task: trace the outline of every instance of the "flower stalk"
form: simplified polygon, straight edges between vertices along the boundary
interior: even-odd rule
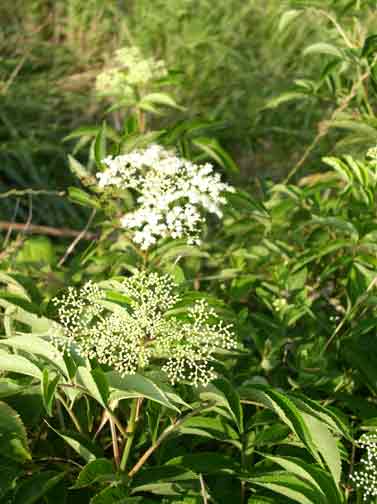
[[[140,408],[139,404],[141,400],[139,397],[138,399],[134,399],[131,403],[130,416],[126,432],[127,438],[123,452],[121,461],[119,467],[121,471],[126,471],[127,464],[133,443],[136,431],[138,413]]]

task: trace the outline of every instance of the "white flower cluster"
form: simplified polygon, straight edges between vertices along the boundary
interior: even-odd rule
[[[369,434],[365,434],[359,440],[358,444],[361,448],[366,449],[366,455],[363,456],[361,460],[361,468],[352,475],[351,478],[357,488],[361,489],[364,501],[377,496],[377,435]]]
[[[288,307],[288,303],[286,299],[284,298],[276,298],[272,303],[273,306],[277,312],[283,311],[284,309]]]
[[[165,63],[163,60],[156,60],[152,57],[148,58],[144,58],[139,48],[134,46],[132,47],[125,47],[120,49],[115,52],[115,60],[119,67],[127,70],[127,80],[130,85],[144,85],[151,81],[163,78],[163,77],[167,76],[167,71]]]
[[[377,146],[376,146],[369,149],[368,150],[366,154],[366,157],[371,159],[375,161],[377,160]]]
[[[134,46],[121,48],[115,52],[114,63],[112,67],[105,70],[98,75],[96,79],[96,90],[99,95],[108,96],[115,96],[123,100],[136,101],[135,88],[146,86],[148,83],[153,82],[167,75],[167,70],[163,60],[156,60],[152,58],[144,58],[139,48]]]
[[[108,305],[103,302],[104,294],[95,284],[89,283],[79,290],[70,288],[67,295],[53,301],[58,308],[59,319],[64,329],[64,337],[55,338],[54,343],[60,350],[68,350],[73,343],[82,356],[110,366],[123,375],[132,374],[145,368],[153,361],[161,362],[163,371],[167,374],[172,384],[185,380],[195,385],[205,385],[216,376],[212,364],[214,353],[220,349],[235,349],[234,337],[230,325],[224,325],[213,309],[203,300],[194,303],[189,309],[185,317],[169,316],[169,312],[180,299],[175,292],[176,286],[169,276],[152,273],[139,273],[121,283],[118,290],[130,301],[126,309],[116,304],[111,311]]]
[[[207,163],[199,165],[179,157],[174,153],[157,144],[152,144],[147,149],[136,150],[124,155],[105,158],[103,162],[108,168],[103,172],[96,174],[101,188],[112,186],[124,189],[130,189],[136,191],[138,208],[122,217],[121,222],[122,226],[133,231],[133,239],[144,251],[155,244],[159,238],[171,237],[175,239],[184,238],[190,243],[198,243],[205,212],[212,213],[222,217],[222,207],[226,202],[224,192],[234,192],[233,187],[221,181],[219,173],[214,173],[211,164]]]

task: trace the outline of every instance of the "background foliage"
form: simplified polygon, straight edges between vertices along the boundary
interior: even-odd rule
[[[176,71],[180,85],[176,93],[177,101],[186,107],[185,117],[219,121],[217,135],[238,161],[245,177],[252,175],[277,177],[286,174],[303,153],[303,146],[309,145],[339,106],[365,68],[365,57],[371,57],[374,41],[373,36],[377,21],[373,2],[363,1],[279,2],[274,0],[245,2],[236,0],[214,8],[212,2],[179,0],[158,2],[130,1],[105,2],[98,0],[83,2],[76,0],[50,2],[42,0],[4,1],[0,7],[1,27],[0,37],[2,97],[1,128],[3,169],[1,179],[2,187],[44,185],[61,188],[69,183],[64,154],[71,148],[61,140],[75,126],[89,124],[103,115],[105,105],[93,96],[93,80],[117,47],[131,43],[140,47],[146,54],[165,59],[169,67]],[[352,148],[375,138],[373,76],[369,76],[357,90],[357,95],[332,122],[330,129],[313,150],[308,167],[334,148],[337,140],[350,130]],[[63,219],[73,212],[60,204],[60,212],[48,213],[51,222]],[[183,114],[173,110],[161,125],[182,120]],[[46,221],[46,212],[36,209],[41,223]],[[2,201],[3,212],[13,212],[7,202]],[[48,207],[53,202],[49,198],[44,204]]]
[[[1,229],[0,270],[0,501],[9,504],[88,502],[93,504],[164,503],[228,503],[230,498],[242,504],[297,503],[362,503],[362,491],[351,481],[363,455],[356,442],[362,433],[374,432],[377,423],[376,308],[376,221],[377,160],[370,148],[376,146],[377,16],[374,1],[352,0],[229,1],[216,6],[209,0],[123,1],[83,0],[4,0],[0,6],[0,225]],[[89,280],[108,285],[108,303],[124,303],[113,281],[145,268],[171,274],[185,295],[179,309],[182,313],[193,300],[204,297],[223,319],[233,323],[239,346],[237,352],[222,355],[216,364],[219,378],[207,387],[194,388],[184,383],[172,389],[156,367],[143,375],[120,377],[95,361],[85,362],[74,356],[58,359],[48,342],[57,321],[51,299],[71,285],[78,286]],[[156,140],[197,163],[209,159],[237,191],[230,195],[223,222],[209,219],[202,247],[166,240],[146,255],[133,246],[116,222],[123,200],[104,201],[92,181],[106,153],[126,152]],[[112,102],[95,94],[95,76],[112,62],[114,50],[126,45],[137,45],[146,56],[165,60],[170,71],[166,91],[180,106],[163,107],[163,115],[146,113],[148,130],[142,129],[140,117],[126,109],[108,110]]]

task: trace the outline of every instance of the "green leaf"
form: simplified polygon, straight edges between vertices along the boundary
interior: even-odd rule
[[[308,273],[307,268],[301,268],[303,269],[299,270],[294,274],[290,275],[287,281],[287,289],[290,290],[297,290],[302,289],[305,287],[307,279]]]
[[[341,459],[336,440],[324,422],[322,422],[313,416],[302,412],[304,420],[309,429],[313,442],[318,450],[321,454],[327,466],[330,470],[336,484],[340,484],[341,470]]]
[[[23,391],[25,387],[9,379],[3,378],[5,379],[0,379],[0,399],[13,396],[18,394]]]
[[[167,461],[166,465],[176,465],[187,468],[194,472],[204,474],[219,474],[223,473],[234,474],[235,472],[240,470],[240,466],[235,461],[232,457],[217,453],[205,452],[201,452],[197,454],[189,454],[176,457]]]
[[[85,166],[84,166],[72,156],[68,154],[68,162],[70,171],[80,180],[82,184],[90,186],[92,185],[96,185],[97,181],[95,177],[89,173]]]
[[[30,376],[40,379],[42,379],[42,373],[40,369],[34,364],[30,361],[24,357],[0,351],[0,370],[4,371],[13,372]]]
[[[322,460],[320,457],[316,446],[313,441],[310,431],[299,410],[291,399],[282,393],[274,389],[260,385],[255,385],[252,387],[249,386],[240,388],[239,390],[241,397],[246,399],[250,398],[262,404],[276,413],[284,423],[288,425],[297,436],[304,444],[318,462],[322,464]]]
[[[45,504],[72,504],[72,499],[67,499],[73,495],[69,490],[67,482],[63,479],[56,485],[51,489],[48,492],[44,497]]]
[[[88,463],[92,462],[97,458],[93,450],[92,450],[87,447],[91,443],[83,437],[76,433],[73,434],[69,433],[63,433],[55,429],[50,425],[46,422],[49,427],[59,436],[77,453]]]
[[[329,217],[323,218],[325,217],[312,216],[311,222],[314,224],[318,224],[322,226],[327,226],[339,231],[343,233],[349,233],[351,238],[356,242],[359,238],[359,233],[355,227],[352,223],[340,218],[334,217]]]
[[[289,498],[300,504],[324,504],[327,502],[320,498],[320,495],[317,488],[306,481],[292,474],[279,471],[275,471],[261,476],[244,479],[254,485],[260,486],[274,492]]]
[[[132,494],[140,492],[150,492],[157,495],[188,495],[192,494],[197,495],[200,491],[200,482],[198,476],[185,468],[174,465],[174,466],[164,465],[166,466],[155,467],[145,470],[134,478],[133,483]]]
[[[224,150],[216,139],[205,137],[199,137],[192,141],[193,145],[194,145],[206,153],[209,157],[215,161],[230,174],[239,174],[239,168],[235,162],[228,153]]]
[[[89,504],[142,504],[144,498],[134,497],[129,497],[128,489],[124,486],[116,485],[111,485],[103,490],[98,494],[91,499]]]
[[[374,34],[369,36],[365,39],[363,48],[362,49],[362,54],[361,52],[362,57],[368,57],[373,55],[377,50],[377,35],[375,34]]]
[[[35,263],[35,265],[43,266],[48,265],[54,265],[56,262],[56,254],[55,249],[51,240],[47,237],[40,236],[38,237],[33,237],[26,240],[22,248],[17,255],[17,262],[30,263]]]
[[[289,423],[296,434],[303,442],[318,461],[318,456],[316,448],[314,445],[310,432],[299,410],[289,398],[276,390],[268,389],[265,394],[273,401],[273,407],[280,417],[282,419],[289,425]]]
[[[7,404],[3,402],[0,402],[0,436],[1,456],[17,462],[24,462],[31,459],[31,455],[28,448],[26,431],[22,422],[17,412]]]
[[[264,105],[263,109],[272,109],[276,108],[282,104],[287,102],[307,99],[310,97],[305,93],[296,91],[292,91],[290,92],[286,92],[281,94],[266,101]]]
[[[83,137],[83,136],[90,137],[94,137],[97,135],[100,128],[97,126],[86,126],[75,129],[71,133],[64,137],[63,141],[67,141],[71,139]]]
[[[51,379],[49,372],[47,368],[43,369],[43,374],[41,384],[41,392],[43,404],[45,408],[48,415],[52,417],[52,411],[55,395],[56,388],[59,381],[59,376],[57,375]]]
[[[196,416],[188,419],[179,427],[178,431],[180,434],[194,436],[199,436],[217,440],[223,442],[227,442],[233,444],[239,448],[241,448],[241,444],[239,441],[239,436],[236,430],[232,426],[232,425],[219,415],[215,417]]]
[[[0,290],[0,299],[3,299],[7,301],[11,304],[18,307],[22,308],[22,309],[38,315],[40,314],[40,307],[37,305],[31,302],[23,296],[3,290]]]
[[[185,108],[178,105],[176,102],[172,97],[165,93],[150,93],[142,98],[142,99],[138,104],[138,106],[142,108],[145,105],[149,103],[167,106],[173,108],[175,108],[181,110],[185,110]]]
[[[99,458],[87,464],[82,470],[79,475],[73,488],[77,489],[93,485],[94,483],[103,482],[110,482],[115,479],[115,474],[113,465],[111,461],[103,458]]]
[[[255,439],[253,439],[252,445],[257,448],[262,446],[278,444],[286,440],[290,433],[290,428],[286,425],[278,424],[274,424],[265,428],[256,434]]]
[[[334,119],[328,122],[328,126],[332,128],[337,128],[349,131],[364,137],[366,141],[366,145],[376,141],[377,131],[375,127],[369,125],[364,122],[354,120],[350,119]]]
[[[291,10],[287,10],[281,15],[278,26],[278,31],[280,32],[284,31],[286,27],[296,19],[303,11],[301,10],[293,9],[289,9]]]
[[[342,350],[342,353],[346,360],[346,361],[350,363],[352,367],[360,372],[364,382],[376,393],[377,391],[377,343],[374,333],[370,333],[358,338],[348,341]]]
[[[142,397],[152,400],[178,412],[181,412],[176,405],[171,402],[165,392],[149,379],[139,374],[129,375],[122,377],[114,372],[106,373],[110,389],[110,397],[111,401],[131,398]]]
[[[105,292],[106,296],[106,300],[111,301],[121,306],[130,306],[132,303],[132,299],[129,297],[114,290],[106,290]],[[101,286],[101,282],[97,285]]]
[[[150,254],[150,260],[157,264],[171,263],[174,259],[179,258],[189,257],[206,258],[210,258],[209,254],[203,251],[198,247],[193,245],[188,245],[184,242],[180,242],[176,240],[173,240],[157,248]]]
[[[107,375],[99,368],[91,370],[80,365],[77,370],[76,377],[77,382],[88,390],[88,393],[105,408],[107,408],[108,401],[109,395],[109,384],[107,379]]]
[[[103,160],[106,156],[106,136],[107,132],[106,129],[106,124],[107,123],[103,122],[101,128],[98,132],[96,136],[94,144],[94,148],[95,160],[98,168],[101,169],[103,166]]]
[[[350,433],[350,428],[341,417],[332,410],[333,409],[323,407],[320,403],[312,400],[306,396],[296,395],[290,395],[291,400],[297,405],[301,412],[305,412],[316,417],[323,422],[333,431],[346,438],[351,442],[354,440]]]
[[[6,301],[0,297],[0,306],[5,307],[7,310],[8,319],[9,317],[13,323],[15,320],[24,324],[30,328],[30,332],[41,333],[48,332],[51,328],[51,320],[44,317],[39,316],[39,314],[36,314],[17,306],[10,302]],[[6,335],[13,336],[12,331]]]
[[[305,462],[301,459],[293,457],[283,457],[268,455],[263,455],[268,459],[280,466],[288,472],[293,474],[306,481],[318,489],[318,499],[325,503],[334,504],[342,504],[343,501],[336,484],[330,475],[320,468]]]
[[[162,131],[150,131],[144,134],[136,133],[128,135],[124,138],[120,147],[120,154],[127,153],[135,149],[141,149],[146,147],[152,143],[157,141],[163,133],[163,129]]]
[[[146,112],[150,112],[152,114],[158,115],[162,115],[162,113],[160,109],[156,106],[150,102],[146,101],[142,101],[137,104],[137,107]],[[114,110],[118,109],[118,108],[117,104],[110,109]]]
[[[76,203],[85,207],[95,208],[96,209],[100,209],[101,207],[100,203],[96,197],[76,187],[68,187],[68,196],[70,200]]]
[[[307,255],[303,254],[303,255],[296,263],[293,268],[292,272],[295,272],[314,261],[315,261],[327,255],[343,249],[351,248],[354,244],[348,239],[346,240],[334,240],[331,244],[324,246],[317,251],[313,254]]]
[[[229,412],[234,420],[240,433],[243,434],[243,412],[239,395],[235,388],[227,381],[223,379],[217,379],[200,392],[201,399],[205,401],[214,401],[221,406],[226,408]]]
[[[276,500],[272,498],[268,497],[262,497],[264,496],[259,497],[257,496],[255,497],[250,497],[248,501],[248,504],[276,504]]]
[[[16,463],[12,463],[10,459],[7,459],[0,457],[0,499],[3,500],[7,493],[10,492],[15,485],[17,478],[23,474],[22,468]],[[6,499],[5,502],[9,502]]]
[[[25,334],[23,335],[17,335],[14,337],[0,340],[0,343],[29,353],[35,355],[42,357],[59,370],[64,375],[67,377],[69,376],[67,368],[63,358],[62,357],[60,352],[50,343],[44,339],[33,334]]]
[[[303,52],[304,55],[317,54],[324,54],[332,56],[334,56],[341,59],[343,56],[341,51],[335,46],[331,44],[322,42],[318,42],[311,45],[305,48]]]
[[[14,503],[12,504],[39,504],[42,498],[65,477],[65,473],[58,473],[55,471],[47,471],[39,473],[35,473],[20,485],[15,496]]]

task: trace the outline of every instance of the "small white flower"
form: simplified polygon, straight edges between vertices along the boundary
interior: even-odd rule
[[[368,149],[367,153],[366,154],[367,157],[375,161],[377,160],[377,146],[375,146],[373,147]]]
[[[211,164],[198,165],[179,157],[172,152],[157,144],[152,144],[148,148],[115,157],[107,157],[102,161],[108,168],[102,173],[98,173],[99,185],[103,188],[110,186],[116,186],[122,189],[130,189],[136,191],[138,208],[122,217],[121,224],[124,228],[135,230],[133,238],[143,249],[147,249],[159,239],[168,237],[177,238],[186,238],[189,243],[198,243],[206,211],[222,218],[222,208],[226,201],[224,193],[235,191],[232,187],[221,181],[219,174],[213,172],[213,168]]]
[[[55,336],[54,343],[61,350],[68,350],[73,342],[82,356],[91,359],[97,359],[99,363],[111,366],[122,375],[132,374],[145,368],[154,360],[162,364],[162,369],[168,376],[172,384],[185,379],[195,385],[206,384],[216,376],[212,364],[214,353],[220,349],[232,349],[236,346],[230,325],[224,325],[216,313],[204,300],[195,302],[188,310],[186,318],[176,318],[168,313],[180,299],[175,291],[177,287],[168,275],[161,276],[155,273],[139,273],[121,283],[120,292],[130,299],[130,305],[127,309],[117,306],[111,311],[107,310],[103,304],[104,294],[95,284],[89,283],[79,290],[69,289],[67,295],[53,301],[58,308],[59,320],[63,327],[64,336]]]
[[[361,448],[366,449],[366,453],[361,460],[361,466],[359,470],[354,472],[351,476],[351,478],[357,488],[360,488],[362,492],[364,501],[368,501],[369,499],[377,496],[377,435],[369,434],[365,434],[359,440],[358,444]]]
[[[115,51],[114,62],[112,67],[106,69],[97,76],[96,81],[96,90],[99,95],[108,96],[115,96],[131,102],[136,101],[137,97],[135,90],[138,86],[144,86],[149,83],[166,76],[167,70],[164,61],[151,58],[144,58],[139,48],[134,47],[125,47]]]

